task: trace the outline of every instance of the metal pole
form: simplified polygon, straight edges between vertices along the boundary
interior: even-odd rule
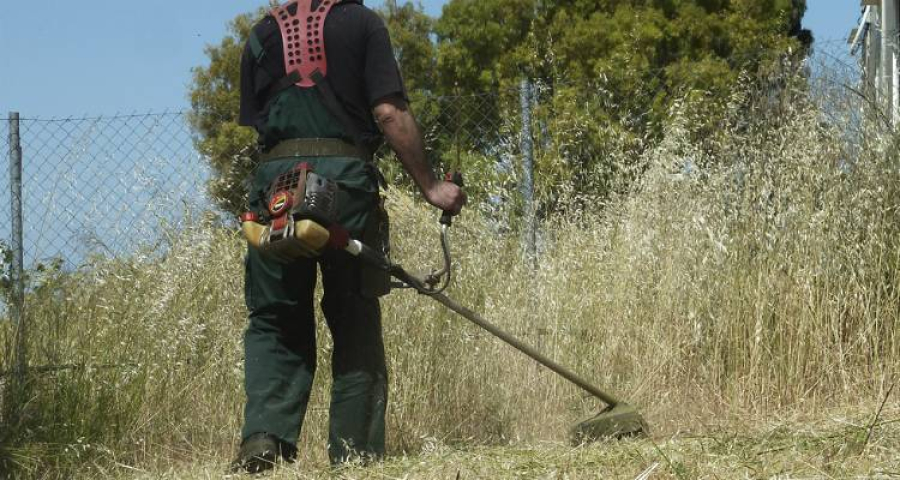
[[[894,56],[897,52],[898,33],[900,35],[900,30],[898,30],[898,13],[897,4],[898,0],[882,0],[881,11],[882,38],[881,53],[881,63],[880,80],[882,92],[881,102],[886,108],[886,113],[888,118],[893,120],[895,114],[893,110],[893,79],[895,74],[894,69]]]
[[[440,292],[430,297],[477,325],[511,346],[533,359],[577,386],[612,406],[622,403],[619,399],[595,386],[572,371],[551,359],[527,344],[489,322],[473,311],[461,305]]]
[[[388,271],[390,275],[420,292],[425,294],[493,335],[584,390],[599,398],[609,405],[614,406],[622,403],[619,399],[593,385],[573,371],[556,362],[522,341],[488,321],[475,312],[441,293],[427,293],[428,288],[423,280],[409,273],[399,265],[393,264],[386,259],[376,251],[355,240],[349,243],[346,251],[366,262]]]
[[[892,86],[891,111],[891,119],[892,125],[896,126],[900,125],[900,76],[898,70],[898,54],[896,52],[892,54],[892,75],[891,82]]]
[[[882,94],[880,77],[882,29],[881,24],[881,8],[873,6],[871,13],[871,22],[869,31],[868,54],[866,70],[866,75],[868,84],[871,88],[872,98],[876,103],[879,102]]]
[[[612,406],[622,403],[616,397],[599,389],[572,371],[544,355],[529,345],[491,323],[472,310],[463,306],[440,292],[431,292],[429,287],[423,279],[411,274],[399,265],[394,264],[385,258],[382,254],[357,240],[350,240],[345,247],[345,251],[365,262],[387,271],[390,275],[419,292],[430,297],[498,338],[588,392]]]
[[[21,387],[23,384],[27,362],[26,347],[26,327],[25,312],[23,242],[22,187],[22,154],[18,112],[10,112],[9,117],[9,171],[11,194],[11,223],[12,231],[11,246],[13,255],[11,276],[12,286],[10,311],[12,320],[15,324],[14,363],[14,371]]]
[[[878,67],[880,60],[880,17],[878,8],[872,7],[870,11],[870,27],[867,32],[865,66],[865,71],[866,83],[870,97],[873,99],[877,98],[878,86]]]
[[[525,239],[526,251],[531,259],[536,259],[536,236],[534,194],[534,152],[532,126],[532,103],[533,91],[530,79],[524,78],[521,82],[520,93],[522,128],[521,148],[523,159],[523,178],[522,187],[525,206]]]

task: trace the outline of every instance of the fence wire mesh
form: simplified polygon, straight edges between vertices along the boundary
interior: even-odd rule
[[[24,112],[20,123],[23,171],[25,269],[29,270],[52,262],[65,269],[75,269],[93,255],[117,256],[155,245],[164,226],[178,224],[196,213],[216,208],[207,198],[205,185],[212,175],[208,161],[197,151],[187,112],[148,113],[102,117],[45,119],[31,118]],[[513,163],[518,161],[522,127],[518,88],[484,94],[423,97],[417,102],[417,115],[433,162],[446,168],[458,167],[454,153],[494,159],[498,168],[514,169]],[[866,98],[848,93],[858,86],[860,76],[856,59],[847,56],[845,44],[835,41],[818,42],[814,56],[806,62],[813,87],[829,113],[853,116],[862,113]],[[552,141],[568,124],[552,117],[553,110],[541,110],[541,104],[552,102],[552,90],[539,82],[536,86],[533,132],[537,158],[552,150],[559,156],[579,149],[569,145],[552,145]],[[0,168],[0,240],[6,250],[11,233],[9,167]],[[647,113],[636,111],[594,119],[625,124]],[[9,121],[0,121],[0,150],[9,152]],[[664,82],[653,82],[655,87],[640,95],[651,101],[665,88]],[[598,108],[605,108],[603,84],[583,86],[598,93]],[[654,78],[663,78],[666,70],[660,70]],[[635,101],[636,106],[653,103]],[[846,125],[854,122],[841,119]]]
[[[191,132],[183,113],[163,113],[89,118],[45,119],[21,118],[20,125],[23,160],[23,202],[25,261],[26,269],[52,261],[68,268],[76,267],[93,254],[116,255],[128,253],[155,240],[159,228],[166,224],[177,223],[203,203],[202,186],[208,175],[206,164],[193,147]],[[0,237],[9,238],[9,210],[4,208]],[[5,188],[1,200],[9,206],[9,189]],[[4,184],[9,185],[8,174],[5,170]]]

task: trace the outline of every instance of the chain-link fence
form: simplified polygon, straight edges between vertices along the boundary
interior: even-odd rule
[[[102,117],[40,119],[23,112],[17,124],[21,136],[23,243],[24,268],[26,272],[49,267],[73,272],[94,255],[108,257],[132,254],[142,249],[157,254],[162,252],[159,233],[204,211],[215,211],[215,203],[208,198],[206,184],[213,174],[207,160],[198,152],[187,112],[135,114]],[[630,101],[635,110],[612,116],[604,96],[610,91],[601,83],[576,87],[590,93],[599,113],[593,117],[593,104],[576,104],[571,120],[557,118],[555,89],[540,82],[525,83],[485,94],[434,97],[412,95],[432,161],[445,169],[464,167],[471,171],[479,161],[483,169],[511,171],[513,194],[521,195],[528,206],[542,175],[539,167],[536,179],[532,174],[533,165],[550,156],[564,157],[560,164],[571,164],[597,157],[603,150],[578,143],[605,141],[602,122],[639,130],[650,117],[640,108],[653,104],[665,87],[663,69],[648,76]],[[826,107],[822,111],[847,118],[833,119],[851,127],[866,105],[865,96],[854,93],[859,83],[858,66],[843,53],[844,43],[818,42],[814,58],[806,62],[810,84]],[[0,246],[4,252],[1,272],[7,289],[13,272],[9,254],[12,243],[10,168],[0,168]],[[0,148],[4,154],[11,151],[10,138],[11,118],[0,119]],[[488,191],[482,199],[494,199]]]
[[[504,123],[510,119],[501,119],[501,94],[492,93],[477,95],[458,95],[429,98],[421,102],[425,109],[416,113],[424,129],[425,144],[431,146],[441,144],[446,145],[452,153],[456,151],[456,147],[489,155],[498,155],[506,151],[508,137],[514,126]],[[511,119],[518,124],[518,114]]]
[[[31,298],[44,281],[59,273],[75,272],[94,257],[110,258],[144,251],[151,259],[165,252],[164,233],[207,208],[204,184],[209,177],[208,162],[196,151],[186,113],[177,112],[85,118],[39,119],[13,113],[0,121],[2,148],[9,160],[8,167],[0,169],[0,201],[4,207],[0,209],[0,301],[0,344],[4,348],[0,371],[0,388],[15,373],[14,386],[23,384],[23,372],[30,356],[26,346],[36,333],[28,321]],[[7,408],[16,407],[18,403],[0,402]],[[4,398],[14,398],[12,390],[7,390]]]
[[[24,116],[17,120],[21,139],[25,269],[32,269],[52,262],[66,269],[76,268],[92,255],[114,256],[131,253],[156,241],[161,228],[174,224],[199,211],[216,209],[207,198],[205,184],[212,174],[208,163],[197,150],[186,112],[121,115],[102,117],[41,119]],[[434,99],[434,113],[423,130],[429,144],[441,143],[459,145],[466,151],[478,150],[487,154],[499,144],[496,109],[490,105],[496,96],[484,95]],[[0,203],[0,241],[6,251],[10,248],[11,226],[10,168],[0,169]],[[3,118],[0,124],[3,153],[9,152],[11,118]],[[458,128],[446,128],[451,123],[459,124]]]
[[[22,236],[26,290],[34,299],[39,270],[81,271],[93,256],[118,257],[146,251],[151,259],[165,252],[164,234],[202,212],[216,211],[216,204],[207,192],[206,183],[214,176],[208,159],[198,151],[188,112],[117,115],[104,117],[39,119],[22,112],[18,127],[22,157]],[[629,175],[628,165],[612,165],[604,154],[615,156],[617,148],[636,148],[634,156],[618,154],[618,158],[635,158],[653,147],[652,122],[667,119],[648,112],[666,92],[664,69],[643,75],[633,91],[611,80],[582,85],[528,81],[482,95],[412,96],[432,162],[444,169],[463,169],[478,180],[470,181],[470,193],[480,188],[484,204],[520,203],[529,206],[536,191],[579,182],[590,188],[600,183],[588,177],[595,174]],[[0,395],[13,396],[3,391],[30,361],[32,369],[78,366],[66,363],[94,360],[25,354],[25,322],[16,322],[14,270],[12,260],[14,206],[10,168],[0,168],[0,281],[0,356]],[[818,46],[817,56],[802,66],[790,65],[792,76],[799,70],[803,88],[811,88],[826,122],[842,126],[849,138],[863,130],[861,116],[870,105],[859,85],[859,75],[853,60],[837,53],[845,45],[834,43]],[[760,114],[776,117],[779,91],[786,84],[776,71],[769,79],[757,79],[760,104],[751,104],[736,115],[758,108],[772,107],[773,112]],[[524,242],[532,254],[541,240],[533,228],[536,212],[524,207]],[[692,158],[675,153],[669,158],[674,175],[689,175],[705,166],[689,164]],[[16,146],[9,141],[14,119],[0,118],[0,149],[5,155]],[[506,198],[485,186],[486,173],[503,170],[511,173],[501,177]],[[40,343],[53,346],[64,343],[67,334],[61,329]],[[65,307],[53,322],[68,323]],[[131,362],[128,356],[113,358],[111,363]],[[496,231],[513,232],[502,224]],[[589,161],[602,167],[591,171]],[[13,399],[14,407],[25,403]]]
[[[182,112],[88,118],[34,119],[23,116],[19,122],[22,155],[23,221],[24,256],[26,269],[50,262],[60,263],[64,268],[75,268],[92,254],[115,255],[131,252],[154,241],[161,225],[177,222],[203,203],[202,185],[208,176],[206,164],[193,147],[191,130]],[[0,237],[10,239],[10,210],[4,209],[0,221]],[[4,205],[10,205],[9,188],[0,193]],[[7,132],[10,122],[5,120],[3,127]],[[4,184],[9,185],[7,169]]]
[[[116,115],[104,117],[39,119],[22,112],[19,124],[23,162],[25,268],[56,259],[68,267],[76,267],[91,254],[118,255],[152,243],[161,225],[179,221],[185,214],[209,205],[203,186],[211,175],[208,164],[196,148],[186,112]],[[509,164],[521,151],[522,115],[532,116],[526,109],[539,108],[547,89],[538,82],[530,104],[521,103],[520,86],[492,93],[421,98],[414,102],[432,160],[453,168],[459,154],[477,153]],[[822,101],[865,102],[846,93],[858,86],[859,70],[854,60],[846,55],[845,40],[818,40],[813,59],[808,61],[811,79]],[[0,241],[7,243],[10,236],[10,169],[0,167]],[[535,115],[534,136],[537,150],[548,147],[547,138],[558,132],[547,132],[548,118]],[[0,147],[5,155],[9,150],[9,119],[0,119]],[[643,96],[651,99],[666,87],[661,83]],[[842,112],[863,110],[860,106],[833,108]],[[598,85],[585,85],[585,89],[598,89]]]

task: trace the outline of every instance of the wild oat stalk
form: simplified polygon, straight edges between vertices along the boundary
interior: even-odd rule
[[[524,263],[516,236],[497,233],[497,223],[466,212],[452,232],[457,277],[448,294],[562,362],[641,407],[658,433],[701,431],[733,415],[769,415],[879,398],[898,370],[898,191],[896,146],[885,136],[847,142],[850,133],[844,126],[823,120],[823,111],[801,91],[774,107],[754,111],[759,94],[739,88],[714,134],[698,135],[690,101],[676,107],[663,138],[638,159],[612,159],[646,169],[631,193],[600,205],[589,198],[558,199],[565,215],[544,219],[539,268]],[[77,272],[57,275],[31,296],[30,320],[38,332],[33,361],[86,367],[43,374],[33,380],[32,418],[8,448],[25,472],[53,471],[62,477],[89,458],[93,465],[136,465],[149,468],[180,460],[222,461],[232,455],[241,419],[242,333],[245,323],[242,282],[243,241],[232,231],[199,221],[196,228],[172,232],[165,253],[92,261]],[[415,452],[431,444],[504,442],[514,439],[562,439],[570,422],[599,403],[421,295],[398,291],[382,302],[391,376],[390,451]],[[395,259],[412,270],[429,268],[438,262],[436,212],[396,191],[390,193]],[[320,373],[301,441],[302,461],[324,463],[330,340],[319,322]],[[91,365],[125,365],[101,371]]]

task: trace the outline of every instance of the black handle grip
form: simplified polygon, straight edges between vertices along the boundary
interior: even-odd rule
[[[448,172],[445,177],[445,181],[451,182],[455,184],[461,188],[464,187],[464,183],[462,174],[457,171],[452,173]],[[452,217],[455,215],[450,211],[444,210],[440,219],[440,224],[448,226],[452,226]]]

